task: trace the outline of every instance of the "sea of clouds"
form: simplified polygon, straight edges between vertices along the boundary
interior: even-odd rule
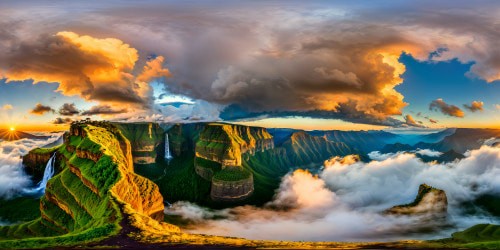
[[[336,157],[326,161],[323,169],[316,175],[304,170],[297,170],[285,176],[273,200],[263,207],[245,206],[221,210],[212,210],[186,202],[178,202],[165,210],[167,215],[177,215],[193,222],[186,230],[193,233],[199,233],[243,237],[251,239],[325,241],[364,241],[369,240],[386,241],[402,239],[424,239],[449,237],[451,232],[458,231],[479,223],[498,223],[497,219],[485,213],[466,213],[463,208],[464,202],[472,201],[484,194],[500,194],[500,148],[485,145],[479,149],[467,152],[465,159],[443,164],[422,162],[414,153],[404,153],[394,154],[367,163]],[[448,196],[448,216],[446,221],[425,220],[421,217],[387,215],[382,212],[395,205],[411,203],[417,194],[419,185],[424,183],[443,190]]]
[[[0,198],[8,199],[14,197],[25,189],[33,185],[31,177],[25,173],[22,164],[22,156],[26,154],[32,149],[46,145],[55,141],[61,136],[61,133],[37,133],[37,135],[43,135],[51,137],[47,140],[24,139],[13,141],[0,141]]]

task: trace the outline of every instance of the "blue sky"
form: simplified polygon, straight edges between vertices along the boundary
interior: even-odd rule
[[[221,120],[271,127],[283,126],[312,129],[334,129],[478,127],[500,127],[500,50],[499,4],[495,1],[421,1],[418,5],[411,1],[381,1],[360,4],[349,1],[254,1],[179,2],[173,1],[122,1],[98,2],[74,1],[69,5],[43,1],[2,1],[0,6],[4,11],[0,15],[0,98],[2,126],[23,125],[53,127],[54,120],[66,122],[87,117],[125,121],[187,122]],[[39,103],[56,111],[61,107],[78,109],[72,116],[50,112],[34,115],[29,112]],[[462,105],[474,102],[475,108],[471,111]],[[175,106],[157,104],[175,101]],[[239,111],[237,115],[232,113],[235,106]],[[428,110],[432,102],[435,110]],[[439,121],[431,124],[430,119]]]

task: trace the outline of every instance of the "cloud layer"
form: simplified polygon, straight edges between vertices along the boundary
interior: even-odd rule
[[[500,148],[484,147],[468,153],[466,158],[449,164],[436,164],[424,163],[412,154],[397,154],[382,160],[365,163],[351,159],[333,158],[325,163],[325,168],[316,176],[304,170],[298,170],[284,177],[275,197],[265,208],[246,206],[216,211],[208,210],[198,206],[184,202],[175,203],[173,208],[166,209],[166,213],[180,215],[185,218],[194,220],[197,224],[187,228],[189,232],[245,237],[255,239],[332,241],[386,240],[448,237],[450,232],[462,229],[477,223],[491,222],[491,217],[480,215],[465,215],[462,210],[462,202],[471,201],[483,194],[500,194],[500,187],[498,179],[500,175]],[[381,212],[395,205],[410,203],[415,198],[418,188],[422,182],[446,191],[449,204],[447,222],[423,220],[419,217],[385,215]],[[436,153],[428,151],[419,153]],[[419,231],[423,229],[432,231]]]
[[[24,171],[22,164],[22,160],[21,156],[27,154],[30,150],[47,144],[55,141],[62,135],[60,134],[47,133],[46,135],[50,136],[50,140],[41,140],[23,139],[15,141],[0,141],[0,198],[11,198],[26,188],[33,184],[29,176]]]
[[[500,78],[498,39],[500,32],[498,26],[498,6],[489,2],[479,5],[461,1],[422,4],[418,9],[411,3],[404,3],[389,9],[376,5],[369,8],[342,2],[335,6],[309,1],[285,7],[266,2],[248,4],[227,2],[199,5],[151,2],[140,6],[129,3],[120,3],[120,8],[108,3],[85,4],[85,9],[77,3],[72,13],[55,8],[42,8],[47,14],[43,22],[29,15],[23,9],[31,7],[18,3],[25,8],[11,8],[8,15],[1,13],[2,21],[0,33],[0,52],[4,56],[0,68],[1,74],[10,80],[25,80],[61,82],[58,91],[64,94],[80,96],[86,100],[98,101],[100,105],[112,105],[118,103],[134,106],[144,106],[150,103],[149,85],[145,84],[153,78],[168,78],[161,80],[169,92],[205,101],[210,104],[235,106],[243,111],[234,116],[232,110],[223,111],[225,119],[286,116],[300,116],[343,119],[351,122],[399,126],[408,123],[400,116],[407,103],[396,87],[403,82],[401,76],[406,70],[398,57],[405,52],[420,61],[448,61],[455,58],[462,63],[472,64],[468,76],[481,78],[493,83]],[[460,118],[460,109],[446,112]],[[160,115],[149,106],[150,115]]]

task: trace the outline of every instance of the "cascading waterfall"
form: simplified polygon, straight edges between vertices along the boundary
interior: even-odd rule
[[[45,192],[46,187],[47,183],[54,174],[55,171],[55,167],[56,153],[54,153],[49,160],[44,171],[43,179],[40,181],[36,187],[32,189],[25,190],[23,191],[27,194],[35,195],[37,194],[42,196]]]
[[[169,143],[168,133],[166,133],[165,136],[165,159],[169,160],[173,158],[170,152]]]

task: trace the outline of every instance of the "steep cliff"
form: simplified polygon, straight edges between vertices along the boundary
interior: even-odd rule
[[[220,124],[215,123],[211,124],[208,124],[201,133],[199,139],[196,144],[195,152],[197,157],[221,163],[223,167],[228,166],[240,166],[242,161],[242,154],[248,153],[253,155],[257,151],[261,151],[274,148],[274,142],[271,135],[267,131],[265,128],[253,127],[229,124]]]
[[[292,165],[299,166],[308,164],[321,162],[333,156],[341,156],[358,153],[342,142],[337,142],[329,141],[326,136],[313,136],[308,133],[303,131],[299,131],[292,134],[289,140],[285,141],[282,146],[286,151],[287,157]]]
[[[443,190],[437,189],[425,184],[421,184],[419,187],[418,193],[414,201],[408,204],[395,206],[387,210],[386,213],[396,215],[423,215],[432,218],[442,218],[446,217],[447,213],[447,207],[448,205],[446,193]]]
[[[194,152],[196,144],[199,138],[201,132],[205,127],[206,123],[191,123],[189,124],[177,124],[168,130],[169,139],[170,143],[170,149],[173,156],[179,156],[186,152]]]
[[[154,178],[167,199],[171,202],[179,200],[187,200],[212,207],[211,188],[212,177],[228,166],[233,166],[250,172],[253,178],[254,188],[252,195],[239,204],[252,204],[261,205],[271,200],[274,190],[278,187],[282,177],[291,170],[300,167],[318,167],[326,160],[333,156],[341,156],[361,153],[342,142],[330,141],[323,136],[313,136],[307,132],[285,129],[269,129],[239,125],[208,123],[195,123],[191,124],[178,124],[171,127],[167,132],[169,136],[170,148],[174,158],[165,169],[157,168],[156,172],[161,173],[164,177]],[[191,173],[195,173],[197,178],[193,177]],[[279,139],[273,136],[278,135]]]
[[[333,142],[340,142],[345,144],[351,148],[363,153],[368,153],[372,151],[379,150],[386,144],[395,142],[400,139],[400,136],[395,134],[383,131],[346,131],[332,130],[330,131],[313,131],[309,132],[311,135],[324,137],[327,140]]]
[[[164,131],[159,124],[155,123],[114,123],[114,124],[130,142],[132,147],[132,152],[133,160],[135,164],[151,164],[156,163],[157,153],[162,151],[158,150],[159,146],[164,144]]]
[[[32,150],[27,154],[22,157],[23,166],[27,174],[31,176],[34,183],[38,183],[43,177],[44,171],[47,163],[52,155],[59,150],[59,146],[51,148],[37,148]],[[59,155],[56,159],[55,175],[62,171],[60,164],[61,158]]]
[[[251,196],[254,190],[254,186],[253,173],[247,170],[242,167],[242,155],[253,155],[257,152],[262,152],[274,148],[274,142],[272,137],[265,128],[243,126],[239,125],[213,123],[206,125],[200,134],[195,149],[195,167],[196,173],[205,179],[211,181],[211,189],[210,196],[213,201],[241,201]]]
[[[54,242],[63,241],[75,242],[93,240],[123,234],[123,227],[132,228],[138,232],[150,232],[161,231],[165,233],[179,232],[178,228],[172,225],[158,222],[163,220],[163,199],[156,184],[134,173],[132,160],[131,145],[118,129],[111,124],[97,122],[95,123],[80,123],[72,124],[70,131],[65,137],[65,143],[58,151],[62,158],[60,163],[62,171],[49,180],[46,191],[40,202],[41,217],[33,221],[17,225],[0,228],[0,239],[27,238],[24,242],[35,242],[39,239],[28,238],[51,236]]]

